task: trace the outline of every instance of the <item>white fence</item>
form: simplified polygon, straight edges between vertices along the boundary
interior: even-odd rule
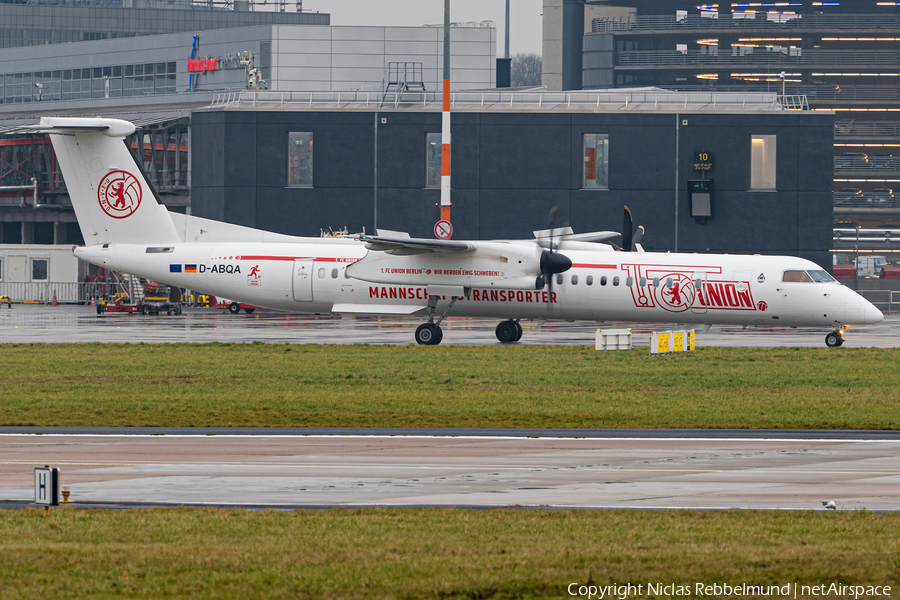
[[[97,298],[125,291],[120,284],[95,282],[90,283],[74,282],[0,282],[0,296],[8,297],[12,303],[41,303],[50,304],[54,301],[66,304],[89,302],[92,297]]]

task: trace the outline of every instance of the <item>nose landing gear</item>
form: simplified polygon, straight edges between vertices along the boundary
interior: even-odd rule
[[[837,330],[826,335],[825,342],[827,347],[840,347],[844,342],[843,334],[843,330]]]

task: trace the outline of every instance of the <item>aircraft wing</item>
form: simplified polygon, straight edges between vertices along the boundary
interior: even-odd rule
[[[366,247],[371,250],[380,251],[402,250],[424,252],[470,252],[476,250],[476,245],[470,242],[404,237],[400,235],[378,235],[374,236],[362,235],[358,238],[366,243]]]
[[[596,232],[592,232],[577,234],[570,234],[562,235],[559,239],[563,241],[597,242],[606,240],[621,236],[622,233],[610,231],[600,231]]]
[[[411,315],[418,312],[428,310],[428,307],[424,305],[419,306],[413,305],[390,305],[358,304],[340,303],[333,305],[332,312],[338,314],[346,313],[351,314],[382,314]]]

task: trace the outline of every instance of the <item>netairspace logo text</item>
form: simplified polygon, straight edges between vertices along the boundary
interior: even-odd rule
[[[608,599],[625,600],[629,598],[648,596],[720,597],[731,596],[762,596],[788,598],[812,596],[844,598],[851,598],[889,596],[891,592],[891,586],[853,585],[837,584],[805,585],[790,583],[782,585],[720,584],[706,584],[702,583],[688,584],[664,583],[659,582],[643,584],[611,584],[603,586],[572,583],[567,587],[568,595],[584,598],[601,600]]]

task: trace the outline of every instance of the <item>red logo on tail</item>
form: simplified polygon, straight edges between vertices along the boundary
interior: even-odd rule
[[[101,207],[108,216],[118,219],[126,218],[135,212],[141,203],[142,195],[141,185],[133,175],[125,171],[117,170],[110,172],[103,177],[98,187],[98,200]]]

